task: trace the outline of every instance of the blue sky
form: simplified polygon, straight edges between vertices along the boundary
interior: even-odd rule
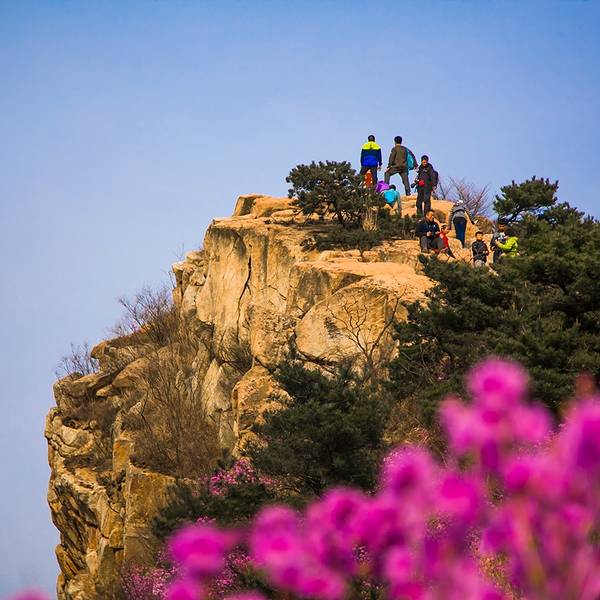
[[[600,93],[600,4],[596,2],[276,2],[203,2],[191,0],[61,1],[0,0],[0,255],[3,259],[0,297],[2,406],[0,514],[4,515],[0,549],[0,596],[29,583],[52,589],[57,569],[52,550],[57,538],[44,501],[48,474],[43,417],[53,402],[51,394],[54,367],[71,342],[99,341],[120,314],[115,298],[162,281],[181,251],[198,247],[210,219],[230,213],[238,193],[286,193],[285,176],[293,165],[315,159],[357,160],[365,136],[374,132],[387,155],[394,135],[401,134],[417,155],[426,152],[440,174],[463,177],[496,190],[502,184],[536,175],[561,180],[560,197],[599,217],[594,191],[600,156],[600,128],[597,110]]]

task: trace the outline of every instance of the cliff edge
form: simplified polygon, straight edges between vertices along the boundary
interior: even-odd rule
[[[432,282],[421,273],[416,240],[388,241],[369,251],[316,251],[309,242],[320,224],[310,224],[297,216],[288,199],[248,194],[238,199],[233,217],[215,219],[206,232],[203,250],[188,253],[185,260],[172,266],[176,283],[173,295],[175,310],[185,325],[194,350],[188,365],[177,374],[197,390],[198,410],[207,414],[215,424],[220,446],[242,453],[252,425],[266,407],[275,383],[271,374],[284,358],[292,358],[322,366],[347,359],[390,356],[394,350],[390,323],[406,316],[406,304],[422,297]],[[133,459],[136,441],[128,422],[139,411],[144,392],[144,367],[149,347],[143,336],[130,335],[99,343],[92,351],[100,370],[86,375],[74,374],[57,382],[54,388],[56,403],[47,416],[45,433],[48,443],[51,473],[48,496],[53,520],[61,535],[56,553],[60,569],[56,591],[60,600],[86,600],[112,597],[123,564],[148,561],[154,550],[150,524],[174,479],[172,474],[151,470]],[[434,209],[447,214],[452,203],[434,200]],[[414,207],[414,198],[403,199],[404,210]]]

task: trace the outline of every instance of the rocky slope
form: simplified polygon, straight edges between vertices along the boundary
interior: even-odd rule
[[[206,234],[203,250],[189,253],[184,261],[173,265],[176,283],[173,301],[196,339],[197,353],[190,365],[204,410],[216,421],[221,445],[239,452],[250,434],[249,428],[265,407],[274,383],[270,373],[287,356],[318,364],[334,362],[350,357],[376,361],[393,352],[390,323],[406,314],[404,305],[422,296],[431,283],[419,270],[417,242],[412,240],[388,242],[361,255],[356,251],[305,251],[303,243],[312,236],[315,228],[295,215],[287,199],[244,195],[238,200],[233,217],[214,220]],[[139,466],[132,461],[134,438],[124,423],[139,401],[145,346],[133,336],[102,342],[91,351],[101,367],[97,373],[70,376],[55,384],[56,406],[48,413],[45,434],[48,441],[51,472],[48,500],[61,540],[56,552],[60,570],[56,591],[60,600],[83,600],[112,597],[122,565],[147,561],[155,551],[149,525],[174,478]],[[433,207],[447,213],[450,204],[439,201]],[[414,206],[414,199],[405,198],[404,209]]]

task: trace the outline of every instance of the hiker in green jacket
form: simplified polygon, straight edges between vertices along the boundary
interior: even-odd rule
[[[513,257],[518,255],[518,238],[514,229],[510,227],[505,230],[506,237],[505,241],[495,240],[495,247],[502,251],[501,257],[509,256]]]

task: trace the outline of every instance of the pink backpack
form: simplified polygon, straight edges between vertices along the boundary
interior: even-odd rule
[[[390,185],[382,181],[379,181],[377,184],[375,189],[376,193],[381,193],[389,189],[390,189]]]

